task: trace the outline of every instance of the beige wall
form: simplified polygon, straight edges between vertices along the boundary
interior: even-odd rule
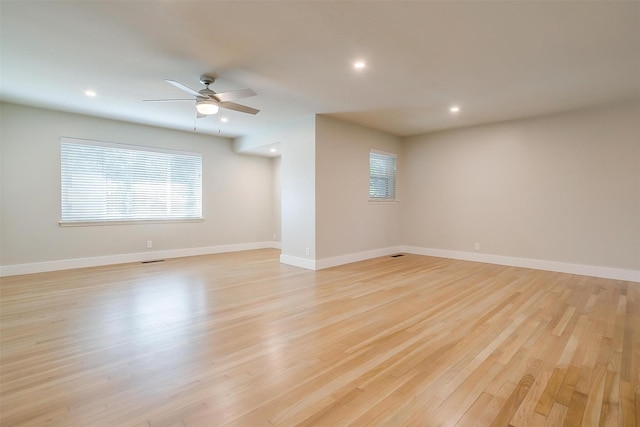
[[[2,104],[0,143],[1,175],[0,265],[9,265],[142,252],[146,252],[146,240],[153,240],[153,251],[272,241],[273,229],[273,184],[271,159],[238,155],[233,153],[228,139],[157,128],[9,104]],[[76,227],[60,227],[60,173],[59,156],[61,136],[143,145],[203,153],[203,205],[205,221],[200,223],[143,224]]]
[[[230,140],[226,139],[1,103],[0,158],[0,266],[144,252],[147,239],[154,242],[153,251],[271,241],[274,233],[282,243],[282,258],[313,269],[313,261],[402,246],[474,253],[474,243],[481,243],[479,253],[640,271],[640,102],[423,135],[402,139],[324,116],[309,116],[238,142],[248,145],[282,143],[282,158],[272,159],[233,154]],[[206,220],[202,223],[153,224],[82,227],[60,227],[59,136],[66,136],[204,152],[204,207]],[[398,153],[398,204],[371,204],[368,200],[368,153],[370,148]]]
[[[640,104],[636,102],[594,109],[405,138],[403,148],[404,166],[401,170],[404,186],[402,212],[402,243],[411,246],[474,252],[474,243],[478,242],[483,253],[561,262],[640,270]]]
[[[374,149],[399,154],[400,148],[400,138],[324,116],[316,116],[316,235],[317,258],[320,259],[390,247],[400,244],[400,203],[369,203],[369,149]],[[402,185],[398,184],[398,197],[402,200]],[[402,157],[399,155],[398,164],[402,167]]]

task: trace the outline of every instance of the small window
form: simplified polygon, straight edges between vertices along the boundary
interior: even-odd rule
[[[140,221],[202,219],[202,154],[190,153],[144,147],[68,138],[61,138],[61,223]]]
[[[370,167],[369,198],[372,200],[396,200],[396,155],[379,151],[370,150]]]

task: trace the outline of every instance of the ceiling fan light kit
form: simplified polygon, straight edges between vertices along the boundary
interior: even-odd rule
[[[200,114],[207,115],[211,115],[216,114],[219,110],[218,106],[215,102],[204,99],[200,99],[196,101],[196,109]]]

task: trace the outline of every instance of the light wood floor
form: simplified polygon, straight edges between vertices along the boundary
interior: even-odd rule
[[[327,426],[508,426],[627,426],[640,425],[640,283],[634,283],[410,255],[396,258],[386,257],[315,272],[279,264],[276,249],[169,260],[153,264],[132,264],[3,278],[1,286],[1,426],[277,426],[302,425]]]

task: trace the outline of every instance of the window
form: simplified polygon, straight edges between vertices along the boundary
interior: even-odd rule
[[[202,154],[190,153],[127,145],[68,138],[61,138],[61,194],[62,198],[61,223],[173,220],[202,219]]]
[[[370,150],[370,170],[369,193],[369,198],[373,200],[396,200],[396,155],[374,150]]]

